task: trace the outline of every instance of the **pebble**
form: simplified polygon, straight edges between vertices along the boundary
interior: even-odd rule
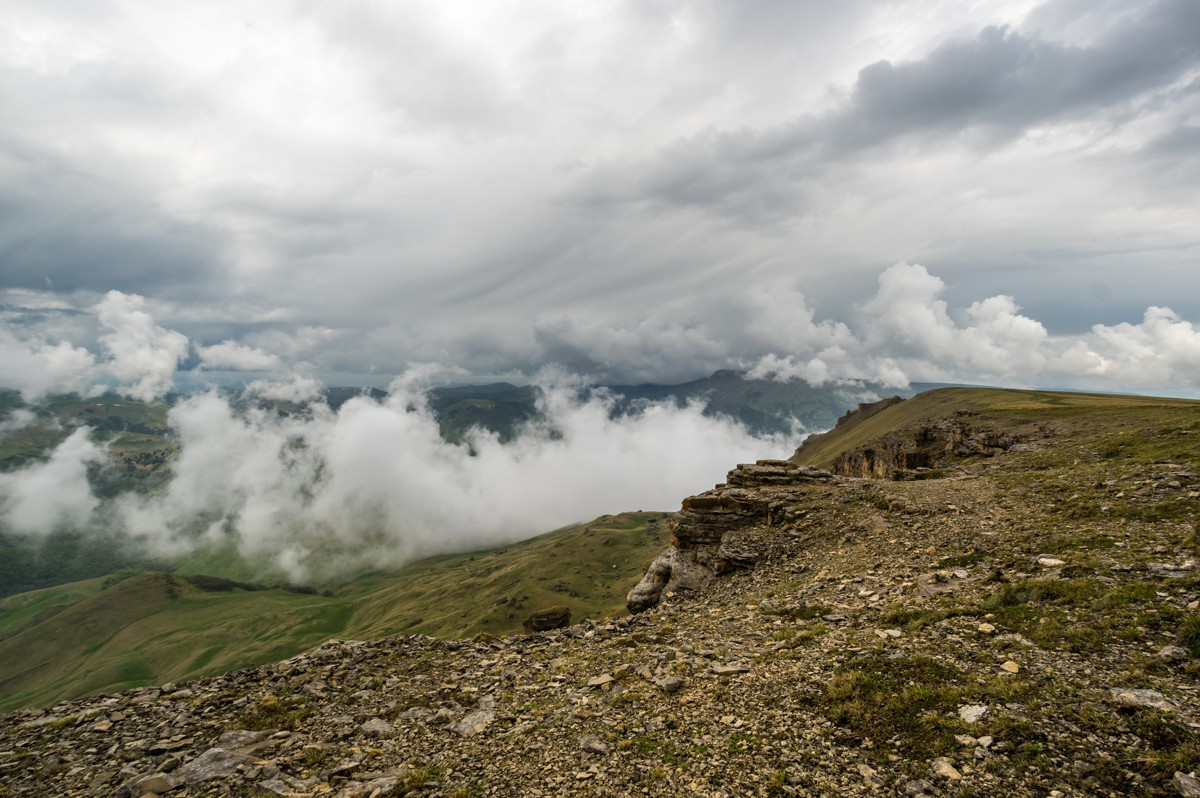
[[[671,694],[678,692],[684,685],[684,680],[677,676],[666,676],[655,681],[655,683],[664,693]]]
[[[1177,793],[1185,798],[1200,798],[1200,780],[1195,777],[1194,772],[1191,774],[1186,774],[1177,770],[1173,775],[1172,783],[1175,788]]]
[[[745,665],[737,663],[730,663],[728,664],[714,664],[711,668],[712,672],[718,675],[728,675],[744,673],[748,673],[751,669]]]
[[[392,735],[395,730],[391,724],[379,718],[373,718],[362,724],[359,728],[359,732],[366,736],[373,737],[387,737]]]
[[[1190,658],[1190,653],[1185,649],[1179,646],[1173,645],[1168,645],[1158,651],[1157,656],[1161,659],[1170,662],[1184,661]]]
[[[596,735],[588,735],[581,738],[580,743],[581,749],[586,752],[601,755],[606,755],[610,753],[611,749],[609,745]]]
[[[931,764],[931,768],[934,774],[938,776],[949,780],[956,781],[962,780],[963,776],[954,766],[949,758],[945,757],[938,757],[933,760]]]
[[[1134,706],[1145,706],[1169,711],[1174,710],[1175,705],[1161,693],[1155,690],[1135,688],[1110,688],[1110,694],[1119,703]]]

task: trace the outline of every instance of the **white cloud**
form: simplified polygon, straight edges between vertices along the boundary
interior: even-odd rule
[[[0,326],[0,387],[18,390],[25,401],[34,401],[50,393],[85,392],[91,388],[96,375],[95,357],[85,349],[62,341],[52,344],[41,339],[23,340],[5,326]]]
[[[1109,385],[1135,385],[1177,389],[1185,385],[1197,385],[1200,380],[1200,330],[1191,322],[1181,318],[1170,308],[1150,307],[1139,324],[1093,325],[1091,336],[1067,345],[1060,359],[1061,368],[1068,374],[1101,378]]]
[[[324,386],[320,381],[310,376],[294,375],[287,381],[256,380],[246,386],[244,393],[249,396],[255,396],[270,400],[300,403],[311,402],[320,397]]]
[[[544,423],[526,429],[509,445],[480,432],[465,446],[443,442],[436,421],[419,396],[399,386],[385,402],[355,397],[335,413],[322,404],[312,405],[309,415],[284,417],[254,410],[238,415],[216,394],[197,395],[174,407],[169,417],[183,447],[166,490],[149,497],[124,496],[116,508],[126,530],[164,551],[173,551],[229,533],[246,556],[301,577],[335,575],[367,568],[394,566],[424,555],[508,543],[564,524],[623,509],[668,509],[719,480],[735,462],[791,454],[797,440],[755,438],[733,421],[705,417],[698,406],[651,405],[641,414],[613,419],[603,397],[581,402],[572,389],[547,387]]]
[[[81,427],[55,448],[48,459],[11,472],[0,473],[0,504],[7,527],[22,535],[41,535],[63,528],[83,530],[91,520],[99,502],[92,492],[87,476],[88,465],[106,462],[105,452],[90,441],[91,428]]]
[[[17,408],[10,411],[0,422],[0,435],[4,435],[25,429],[33,425],[37,420],[37,415],[33,412],[25,408]]]
[[[971,303],[956,322],[945,299],[941,299],[947,284],[919,264],[897,263],[880,274],[876,295],[859,306],[856,326],[813,322],[813,311],[800,300],[794,316],[802,324],[825,335],[800,335],[825,348],[801,347],[798,355],[784,348],[759,359],[749,372],[756,377],[772,375],[779,379],[801,379],[816,385],[856,379],[877,382],[889,387],[903,387],[913,380],[1008,382],[1035,380],[1046,370],[1048,334],[1040,322],[1020,314],[1013,297],[1000,295]]]
[[[171,389],[176,366],[187,354],[188,338],[180,333],[158,326],[145,308],[146,302],[143,297],[110,290],[94,309],[103,329],[98,339],[102,350],[107,356],[103,368],[118,381],[120,391],[143,401],[152,401]]]
[[[203,368],[239,371],[274,371],[283,367],[283,363],[277,356],[258,348],[248,346],[232,340],[227,340],[211,346],[197,346],[197,352]]]
[[[1021,315],[1013,297],[1001,295],[975,302],[965,312],[966,324],[958,324],[949,315],[947,302],[940,298],[946,287],[945,283],[918,264],[897,263],[880,275],[878,293],[860,308],[863,318],[865,348],[870,355],[892,357],[903,366],[910,379],[942,378],[947,376],[963,378],[1019,379],[1038,376],[1046,362],[1041,349],[1049,335],[1039,322]]]

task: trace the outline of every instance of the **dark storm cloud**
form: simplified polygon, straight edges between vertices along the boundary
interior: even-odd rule
[[[973,41],[945,43],[920,62],[897,64],[882,60],[860,71],[849,110],[830,121],[828,141],[831,150],[846,151],[925,131],[953,132],[979,126],[1012,136],[1034,125],[1051,120],[1094,113],[1125,104],[1145,92],[1166,87],[1200,63],[1200,6],[1189,0],[1170,0],[1151,5],[1092,46],[1075,47],[1044,40],[1002,27],[987,27]]]
[[[47,152],[12,146],[12,141],[0,141],[0,161],[7,164],[0,187],[0,284],[7,288],[50,289],[62,292],[119,290],[193,299],[213,292],[221,257],[219,240],[211,230],[170,217],[140,195],[87,172],[85,166],[65,162]]]
[[[814,212],[819,206],[806,182],[826,180],[838,161],[907,140],[926,146],[939,139],[953,142],[966,135],[971,146],[992,149],[1038,125],[1079,118],[1103,119],[1116,128],[1140,115],[1136,103],[1167,89],[1200,64],[1200,4],[1184,0],[1163,0],[1126,15],[1099,40],[1081,47],[1048,40],[1007,27],[987,26],[973,38],[946,42],[921,59],[896,63],[884,59],[861,69],[843,105],[825,113],[801,113],[793,121],[774,127],[713,129],[670,143],[643,160],[625,160],[600,167],[579,197],[585,203],[633,202],[648,207],[675,208],[701,205],[720,215],[771,220]]]

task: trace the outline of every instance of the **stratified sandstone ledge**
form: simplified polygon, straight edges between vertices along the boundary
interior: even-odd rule
[[[726,482],[707,492],[684,499],[681,510],[669,521],[673,534],[672,544],[651,563],[642,579],[627,595],[626,605],[631,612],[640,612],[656,605],[664,593],[703,590],[714,576],[736,568],[753,566],[760,555],[745,531],[754,527],[772,524],[772,510],[780,505],[778,494],[807,485],[830,483],[838,478],[827,471],[782,460],[760,460],[753,464],[741,464],[728,474]]]

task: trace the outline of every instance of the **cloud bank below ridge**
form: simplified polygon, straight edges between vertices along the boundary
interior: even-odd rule
[[[335,578],[400,565],[424,556],[507,544],[563,525],[622,510],[667,508],[721,480],[733,462],[790,455],[798,437],[755,438],[735,421],[704,416],[699,405],[650,404],[637,414],[612,418],[610,402],[602,394],[582,401],[571,386],[544,387],[543,420],[504,445],[493,435],[478,431],[462,446],[445,442],[420,392],[398,384],[384,402],[365,397],[352,399],[336,411],[319,402],[308,413],[286,416],[258,408],[238,412],[214,392],[188,397],[170,410],[169,421],[181,447],[165,490],[148,495],[126,493],[104,503],[91,494],[86,469],[102,461],[105,453],[88,440],[88,428],[77,430],[45,460],[0,476],[0,505],[6,527],[20,535],[35,536],[59,529],[111,531],[153,554],[180,555],[198,547],[232,545],[253,564],[298,580]]]

